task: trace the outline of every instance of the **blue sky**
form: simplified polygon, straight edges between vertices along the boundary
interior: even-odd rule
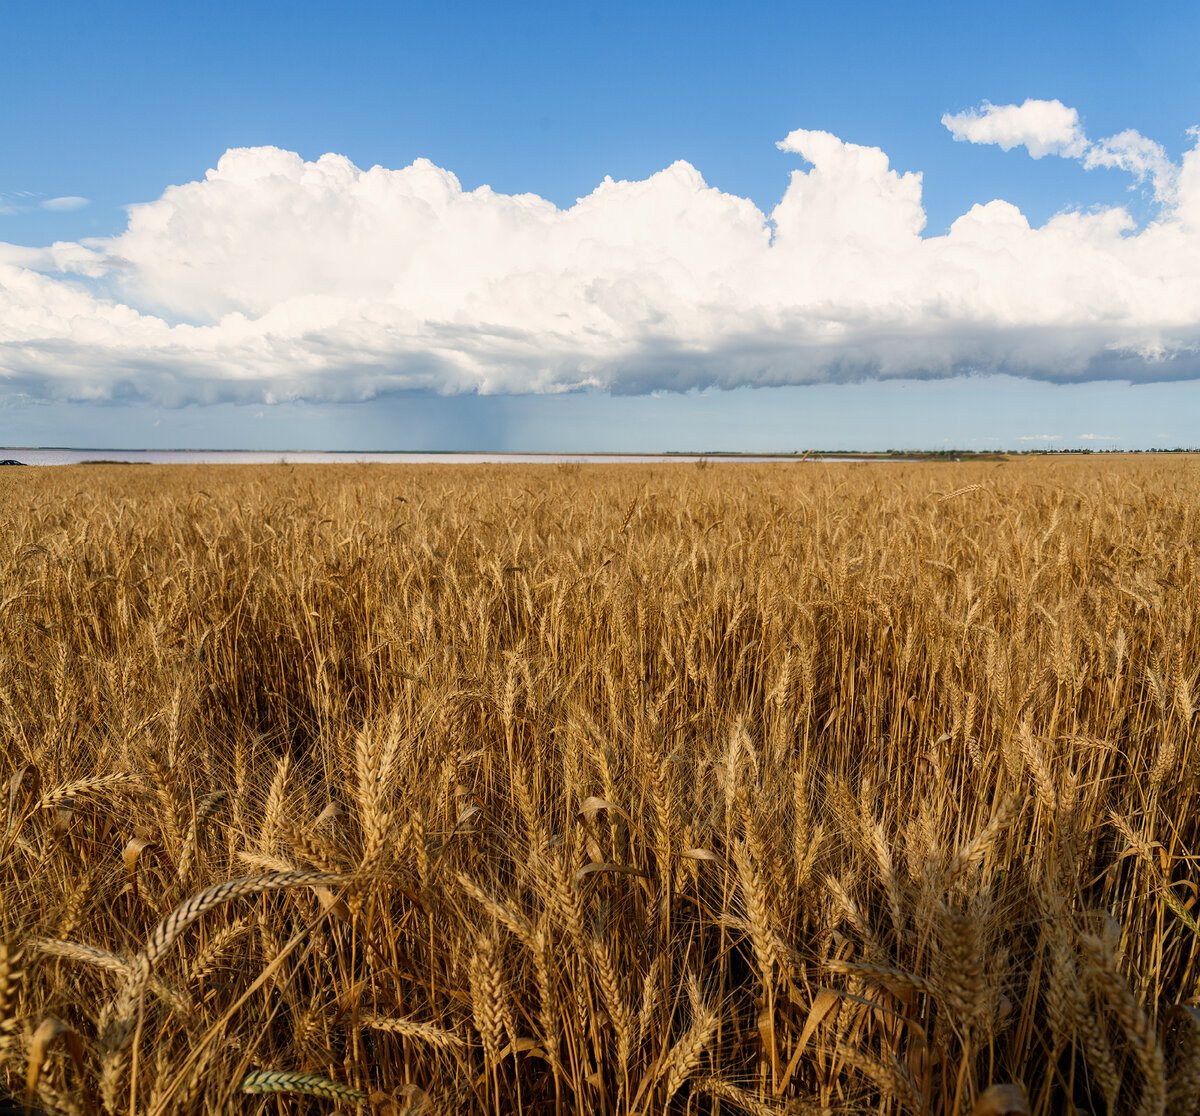
[[[0,55],[0,243],[0,312],[0,443],[348,448],[708,449],[1094,446],[1197,445],[1200,260],[1187,158],[1200,117],[1197,5],[717,4],[216,4],[197,5],[6,5]],[[372,166],[399,172],[427,159],[406,177],[363,178]],[[997,198],[969,227],[952,223]],[[1092,220],[1048,227],[1064,212]],[[1051,147],[1031,158],[1037,128]]]

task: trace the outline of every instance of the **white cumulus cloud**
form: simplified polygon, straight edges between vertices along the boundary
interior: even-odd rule
[[[1006,151],[1023,144],[1033,158],[1039,159],[1048,154],[1070,157],[1083,156],[1088,145],[1079,123],[1078,111],[1055,100],[1026,99],[1020,106],[1013,104],[997,106],[985,101],[980,109],[972,109],[956,114],[944,113],[941,123],[949,129],[956,140],[980,144],[996,144]]]
[[[1051,379],[1200,377],[1200,151],[1162,170],[1156,151],[1115,136],[1106,149],[1132,173],[1171,174],[1155,219],[1139,229],[1123,207],[1063,213],[1035,229],[1014,205],[998,199],[974,206],[942,236],[925,237],[921,174],[893,169],[885,152],[814,130],[796,130],[777,145],[800,162],[773,212],[708,186],[697,169],[681,161],[640,182],[606,180],[567,209],[536,196],[463,189],[454,174],[423,159],[401,169],[361,168],[333,153],[312,161],[273,147],[231,150],[200,180],[167,188],[157,200],[130,208],[127,228],[119,236],[29,248],[0,244],[0,395],[69,399],[145,398],[159,403],[360,399],[395,390],[553,392],[588,386],[618,393],[996,371]]]

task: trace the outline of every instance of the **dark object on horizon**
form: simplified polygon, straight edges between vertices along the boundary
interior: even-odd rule
[[[23,462],[13,459],[4,459],[0,461],[0,466],[24,466]]]

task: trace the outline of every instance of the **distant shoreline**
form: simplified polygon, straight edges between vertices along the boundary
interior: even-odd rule
[[[993,453],[969,454],[958,452],[864,452],[838,451],[789,453],[747,453],[728,451],[697,451],[564,453],[505,451],[342,451],[287,450],[267,451],[245,450],[123,450],[87,447],[0,448],[0,460],[9,464],[43,465],[224,464],[332,464],[343,463],[426,464],[615,464],[730,463],[905,462],[967,460],[1002,460],[1005,455]]]

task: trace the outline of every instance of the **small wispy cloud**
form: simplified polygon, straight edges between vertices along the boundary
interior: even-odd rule
[[[1097,433],[1083,433],[1078,436],[1082,440],[1089,440],[1108,441],[1113,442],[1122,440],[1119,436],[1106,435]]]
[[[38,204],[45,210],[60,212],[73,211],[83,208],[90,204],[90,199],[79,196],[61,196],[44,200]]]
[[[29,212],[34,209],[40,209],[52,212],[68,212],[81,209],[91,204],[90,199],[80,196],[61,196],[46,198],[35,192],[24,190],[0,192],[0,216],[9,216]]]
[[[1060,434],[1054,434],[1040,433],[1042,434],[1020,436],[1016,437],[1018,441],[1026,442],[1045,441],[1045,442],[1062,440],[1063,436]]]
[[[1149,178],[1153,184],[1157,200],[1165,202],[1170,199],[1175,190],[1177,171],[1163,147],[1131,128],[1090,145],[1084,156],[1084,166],[1089,169],[1103,167],[1123,170],[1133,175],[1136,183],[1140,184]]]

